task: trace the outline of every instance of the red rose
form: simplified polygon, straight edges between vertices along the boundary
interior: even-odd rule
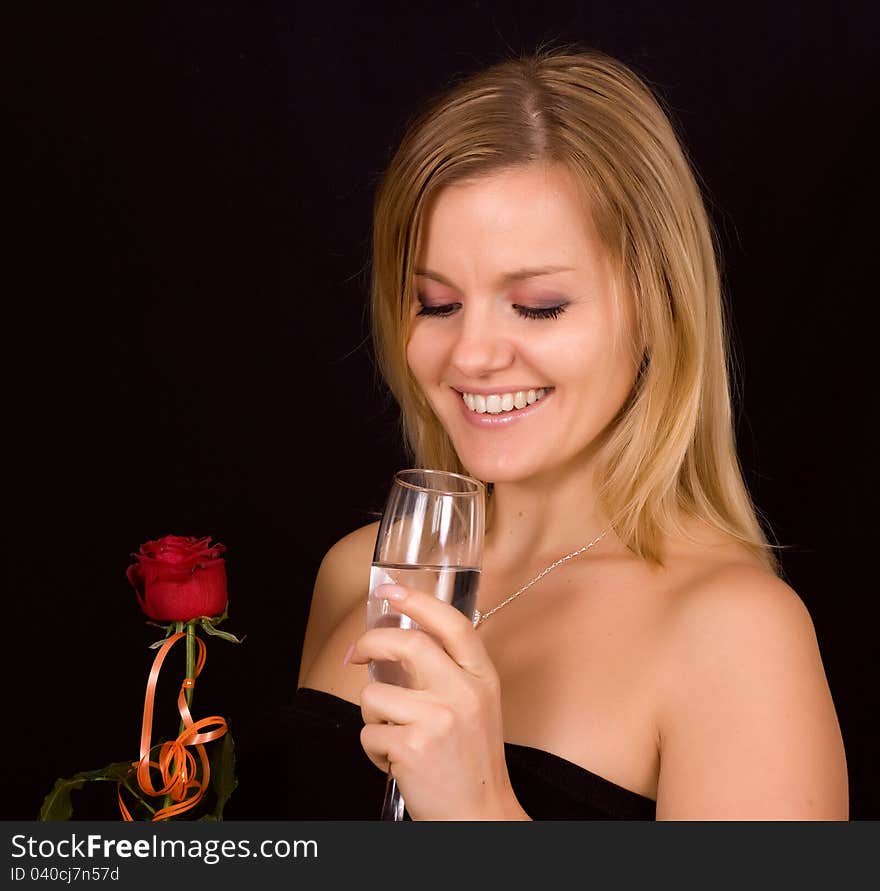
[[[135,589],[142,611],[152,619],[167,622],[185,621],[202,616],[214,617],[223,614],[227,603],[227,585],[224,559],[220,556],[227,549],[221,544],[208,545],[212,536],[201,538],[168,535],[158,540],[141,544],[140,553],[132,555],[139,561],[127,568],[127,578]]]

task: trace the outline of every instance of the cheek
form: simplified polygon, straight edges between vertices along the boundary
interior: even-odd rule
[[[407,363],[411,372],[416,379],[421,381],[422,375],[422,362],[424,351],[420,350],[417,337],[411,336],[407,344],[406,353]]]
[[[521,343],[519,353],[527,363],[556,383],[576,383],[584,380],[596,366],[598,356],[602,351],[601,339],[595,332],[573,329],[550,332],[545,336]]]
[[[442,363],[442,345],[439,338],[417,328],[411,335],[407,345],[406,354],[407,362],[414,377],[422,384],[428,383],[437,373],[438,369]]]

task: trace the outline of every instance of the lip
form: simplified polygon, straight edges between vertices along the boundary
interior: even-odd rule
[[[547,400],[552,398],[555,388],[545,393],[543,398],[522,409],[507,413],[496,414],[478,413],[469,409],[458,391],[456,397],[458,401],[466,422],[478,428],[486,429],[497,428],[506,428],[525,420],[537,412]],[[489,390],[489,395],[499,392],[496,390]],[[481,392],[469,390],[465,392]]]

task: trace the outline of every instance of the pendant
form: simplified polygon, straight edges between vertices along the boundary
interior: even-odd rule
[[[482,620],[483,616],[479,610],[475,608],[474,610],[473,625],[474,628],[477,628],[480,624]]]

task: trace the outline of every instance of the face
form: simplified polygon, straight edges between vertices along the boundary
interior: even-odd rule
[[[625,401],[639,369],[628,343],[635,324],[630,295],[622,294],[621,310],[615,318],[611,267],[575,180],[564,168],[534,163],[440,190],[427,211],[417,260],[411,333],[406,354],[412,373],[452,441],[463,464],[470,474],[489,482],[519,481],[556,474],[583,463],[591,446]]]

